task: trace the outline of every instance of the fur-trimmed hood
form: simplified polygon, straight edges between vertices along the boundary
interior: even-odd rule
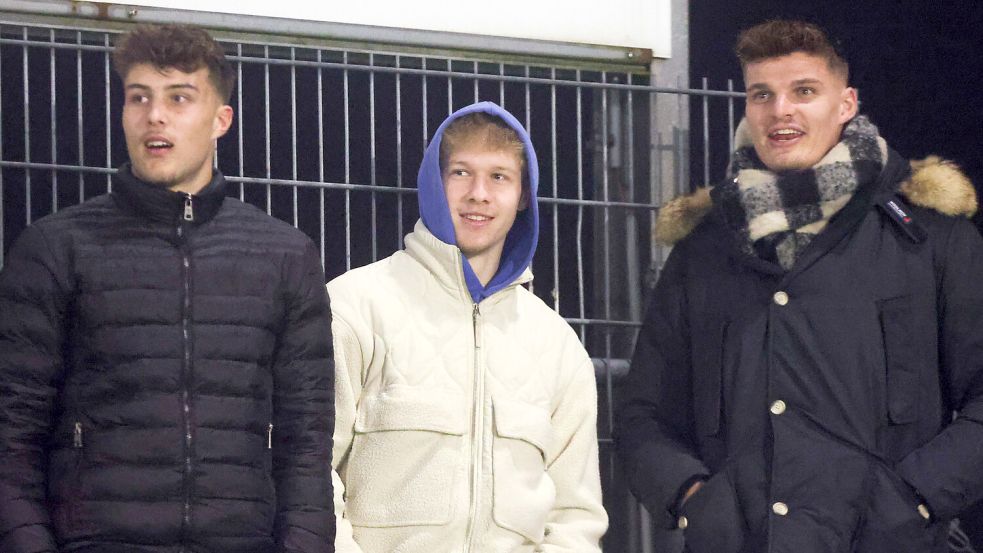
[[[978,205],[976,192],[970,180],[955,163],[933,156],[920,160],[911,161],[911,176],[899,186],[901,194],[914,205],[932,209],[949,216],[971,217],[976,213]],[[654,230],[655,240],[664,245],[672,245],[686,237],[712,209],[712,202],[709,187],[701,187],[692,193],[678,197],[663,205],[659,212]]]

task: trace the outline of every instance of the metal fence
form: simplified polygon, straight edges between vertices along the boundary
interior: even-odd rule
[[[348,47],[316,45],[290,37],[255,37],[218,34],[239,71],[232,104],[237,116],[230,133],[217,143],[217,162],[239,197],[302,229],[318,243],[328,279],[393,253],[418,217],[414,180],[429,135],[451,111],[478,100],[494,100],[511,111],[530,130],[540,161],[541,241],[533,265],[533,292],[564,316],[578,332],[596,363],[599,391],[599,430],[605,502],[611,516],[611,529],[605,539],[606,551],[669,551],[672,539],[659,535],[627,493],[611,444],[612,410],[642,316],[646,294],[665,253],[650,240],[650,230],[664,195],[689,189],[689,120],[659,121],[659,102],[692,108],[707,182],[711,150],[729,152],[729,142],[711,146],[711,136],[732,137],[738,94],[728,91],[693,90],[651,87],[647,72],[576,65],[558,60],[497,61],[375,46]],[[91,22],[38,24],[4,19],[0,16],[0,260],[22,228],[40,217],[110,190],[113,170],[127,158],[120,121],[122,92],[108,60],[115,31]]]

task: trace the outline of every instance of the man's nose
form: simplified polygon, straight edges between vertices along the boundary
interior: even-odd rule
[[[773,105],[775,117],[782,119],[791,116],[794,110],[794,104],[789,100],[787,96],[783,94],[776,95]]]
[[[480,202],[486,201],[488,199],[488,195],[490,182],[490,176],[478,174],[473,178],[469,192],[469,200]]]
[[[149,124],[161,124],[165,122],[166,118],[166,111],[161,102],[155,99],[148,100],[147,116]]]

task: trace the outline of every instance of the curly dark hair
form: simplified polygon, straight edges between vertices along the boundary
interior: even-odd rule
[[[208,69],[209,79],[224,102],[228,104],[235,81],[235,71],[226,59],[224,51],[205,30],[194,26],[171,24],[151,24],[138,26],[118,39],[112,56],[113,68],[123,81],[132,67],[139,64],[149,64],[161,69],[172,68],[188,73],[196,71],[204,67]]]
[[[741,32],[736,43],[735,52],[744,70],[748,64],[771,58],[784,56],[797,52],[801,52],[823,58],[832,72],[840,76],[845,80],[849,80],[849,69],[846,60],[839,53],[837,47],[819,26],[802,21],[775,19],[756,25]]]

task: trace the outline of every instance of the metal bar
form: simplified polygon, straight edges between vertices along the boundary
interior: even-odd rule
[[[27,48],[22,48],[22,64],[23,84],[22,88],[23,98],[24,150],[25,162],[30,163],[31,159],[30,122],[30,114],[29,57]],[[32,221],[32,191],[31,172],[29,169],[25,171],[25,216],[26,224],[30,225]],[[26,40],[27,34],[27,27],[23,27],[23,34]]]
[[[237,82],[236,86],[237,96],[237,125],[238,131],[237,136],[238,158],[238,176],[244,176],[244,120],[245,118],[243,108],[243,69],[241,60],[236,62],[237,72]],[[244,184],[240,182],[238,188],[239,200],[245,202],[245,189]],[[242,48],[242,44],[238,43],[236,49],[241,56]]]
[[[565,316],[564,320],[571,325],[597,326],[612,327],[639,328],[643,325],[638,321],[631,321],[608,319],[571,318]]]
[[[735,109],[733,97],[727,99],[728,107],[728,155],[734,151],[734,136],[735,132],[734,121]],[[734,86],[733,79],[727,79],[728,91],[734,91]]]
[[[268,180],[272,177],[271,168],[271,117],[270,106],[271,102],[270,91],[270,63],[264,63],[264,91],[265,105],[264,109],[265,131],[265,174]],[[270,184],[266,184],[266,213],[272,215],[272,190]],[[264,54],[268,61],[269,58],[269,46],[264,46]]]
[[[291,65],[291,73],[290,77],[291,89],[291,148],[292,176],[293,180],[298,180],[297,141],[297,128],[298,122],[297,118],[296,77],[296,66]],[[293,224],[295,228],[299,227],[298,192],[298,187],[292,187],[292,206]],[[291,47],[290,51],[291,59],[295,61],[296,53],[296,49]]]
[[[731,96],[739,98],[744,97],[745,93],[685,88],[676,88],[614,83],[604,83],[585,81],[557,81],[555,85],[591,89],[630,90],[642,92],[669,93],[699,96],[722,97]],[[471,73],[409,68],[372,67],[353,65],[346,66],[342,63],[304,60],[296,60],[296,67],[316,67],[341,69],[346,68],[351,71],[374,71],[378,73],[394,73],[447,76],[455,78],[474,78]],[[482,79],[493,81],[516,82],[527,82],[531,84],[553,84],[549,79],[530,77],[499,75],[493,74],[482,74]],[[274,65],[291,65],[291,60],[265,59],[248,56],[229,55],[225,58],[231,61],[241,61]],[[85,45],[80,46],[57,44],[54,48],[105,51],[110,49],[101,46]],[[21,45],[32,47],[39,46],[36,42],[18,39],[0,38],[0,44]]]
[[[77,116],[78,165],[84,166],[84,142],[83,99],[82,70],[82,50],[78,50],[76,57],[76,72]],[[84,172],[79,175],[79,204],[85,200],[85,174]],[[82,45],[82,34],[80,30],[76,36],[78,45]]]
[[[350,117],[349,94],[349,71],[346,67],[343,72],[343,102],[344,124],[344,141],[345,145],[344,154],[344,176],[346,185],[351,183],[350,142]],[[345,265],[346,271],[352,269],[351,262],[351,197],[350,190],[345,190]],[[343,58],[346,65],[349,58],[348,52],[344,52]]]
[[[104,89],[105,109],[105,130],[106,166],[111,168],[112,164],[112,145],[111,132],[113,127],[112,123],[111,108],[111,79],[109,39],[109,34],[105,34],[103,39],[107,49],[103,56]],[[107,175],[106,180],[107,192],[112,191],[112,182],[111,177]]]
[[[449,115],[454,112],[453,103],[453,93],[452,78],[451,73],[453,73],[452,68],[452,63],[450,58],[446,59],[447,71],[447,114]]]
[[[323,182],[325,178],[324,171],[324,131],[323,106],[324,102],[323,87],[323,76],[322,69],[318,68],[317,73],[317,114],[318,120],[317,124],[318,134],[318,181]],[[326,221],[325,188],[319,188],[319,212],[320,254],[322,267],[326,266]],[[323,51],[318,49],[317,56],[319,62],[322,58]]]
[[[499,105],[505,109],[505,80],[499,80]],[[504,63],[499,63],[499,75],[504,77]]]
[[[252,15],[235,15],[235,26],[239,31],[266,34],[273,33],[315,38],[330,37],[356,43],[375,42],[408,45],[414,47],[488,51],[502,54],[528,56],[532,55],[577,60],[593,60],[597,62],[639,66],[648,57],[645,49],[611,46],[579,44],[559,41],[526,39],[418,29],[390,28],[374,25],[330,22]],[[208,27],[230,27],[228,14],[142,6],[135,11],[132,6],[124,4],[88,2],[40,2],[36,0],[4,0],[4,10],[33,15],[40,15],[120,21],[193,24]]]
[[[5,235],[4,231],[5,225],[4,185],[4,177],[2,169],[0,169],[0,269],[4,266]],[[2,102],[0,102],[0,160],[4,160],[4,138],[2,121],[4,120]],[[0,75],[2,75],[3,65],[2,46],[0,46]],[[3,98],[3,79],[0,79],[0,98]]]
[[[375,96],[375,72],[369,72],[369,105],[370,127],[369,131],[370,153],[370,184],[376,187],[377,171],[376,131]],[[378,260],[378,253],[377,196],[374,189],[370,192],[371,208],[371,258],[373,262]],[[370,53],[369,58],[370,65],[374,65],[374,54]]]
[[[473,70],[475,77],[473,81],[473,95],[474,97],[473,102],[476,103],[479,101],[479,65],[476,59],[473,63]]]
[[[51,154],[50,158],[52,163],[57,163],[57,139],[58,135],[57,120],[57,88],[56,65],[56,50],[50,49],[50,101],[51,135],[50,140]],[[58,177],[57,173],[51,173],[51,209],[52,213],[57,212],[58,208]],[[50,30],[50,39],[53,44],[56,41],[55,30]]]
[[[257,184],[263,184],[271,186],[300,186],[304,187],[401,194],[417,194],[417,189],[408,187],[398,188],[391,186],[348,183],[326,182],[258,177],[245,177],[227,176],[226,180],[234,183]],[[547,196],[538,198],[538,203],[549,205],[555,204],[588,207],[601,207],[646,210],[658,210],[659,206],[647,204],[612,201],[570,199]],[[51,169],[96,172],[103,174],[112,174],[116,169],[109,170],[105,168],[40,162],[32,162],[0,161],[0,167],[13,167],[31,169]]]
[[[525,129],[531,138],[530,112],[531,110],[530,105],[531,101],[530,84],[526,83],[524,86],[525,99],[524,97],[525,123]],[[529,290],[534,293],[535,290],[535,282],[529,282]],[[524,70],[527,77],[530,71],[530,67],[526,65]],[[538,201],[538,198],[530,198],[530,201]],[[539,195],[537,190],[537,196]]]
[[[427,94],[428,90],[426,73],[421,76],[421,91],[422,113],[422,118],[423,148],[425,152],[427,146],[429,137],[428,130],[428,107]],[[426,58],[422,58],[422,66],[425,70],[427,63]]]
[[[710,183],[710,158],[709,135],[709,108],[708,97],[704,95],[702,98],[702,118],[703,148],[703,183],[704,187]],[[708,90],[708,81],[707,77],[702,77],[702,86],[703,90]]]
[[[396,137],[396,187],[400,189],[403,187],[402,129],[401,104],[401,74],[396,72],[395,79],[395,115]],[[403,198],[402,194],[397,194],[397,249],[403,249]],[[396,68],[400,66],[400,56],[396,56]]]
[[[579,313],[581,319],[585,319],[585,298],[583,246],[583,233],[584,211],[583,205],[579,205],[577,211],[577,224],[576,241]],[[576,93],[576,126],[577,160],[576,176],[577,184],[577,197],[578,201],[583,201],[583,142],[582,138],[583,128],[582,95],[584,90],[578,89]],[[586,343],[586,328],[580,327],[580,342]],[[577,80],[582,77],[579,69],[576,74]]]
[[[554,202],[553,207],[553,281],[554,285],[553,292],[553,307],[555,311],[560,312],[560,298],[559,261],[559,205]],[[557,116],[556,101],[556,86],[550,86],[551,114],[551,144],[552,196],[555,200],[558,195],[557,152],[557,129],[556,120]],[[551,67],[551,76],[555,79],[556,69]]]

